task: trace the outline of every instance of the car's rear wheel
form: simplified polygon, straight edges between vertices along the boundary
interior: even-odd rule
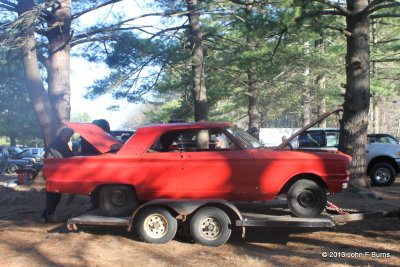
[[[195,242],[199,243],[205,246],[212,246],[216,247],[221,245],[225,243],[229,238],[231,234],[231,221],[228,215],[222,210],[218,208],[214,207],[205,207],[196,212],[191,220],[190,227],[190,232]]]
[[[106,185],[101,188],[99,196],[99,207],[106,215],[118,217],[119,216],[127,216],[131,215],[138,205],[138,202],[136,198],[133,190],[131,187],[124,185]]]
[[[168,210],[162,207],[146,207],[137,214],[136,219],[135,227],[137,232],[139,236],[143,241],[148,243],[163,244],[168,242],[174,238],[176,234],[177,230],[177,220],[171,214]]]
[[[396,176],[396,172],[394,168],[390,163],[384,162],[379,162],[374,165],[373,165],[368,174],[369,174],[372,184],[378,186],[389,186],[393,184],[395,180]]]
[[[290,210],[298,217],[307,217],[307,218],[319,216],[324,209],[326,205],[327,199],[325,190],[320,185],[313,181],[305,179],[302,179],[295,182],[290,188],[288,192],[287,199]]]

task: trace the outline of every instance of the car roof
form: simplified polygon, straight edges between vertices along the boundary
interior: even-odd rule
[[[215,122],[187,122],[185,123],[176,123],[156,124],[145,126],[138,128],[133,137],[129,139],[125,145],[119,150],[118,154],[140,153],[144,151],[148,147],[155,142],[156,138],[157,138],[162,134],[168,131],[177,130],[191,129],[212,128],[222,128],[227,126],[231,126],[235,125],[231,123]]]
[[[184,122],[182,123],[175,123],[155,124],[139,127],[138,130],[140,129],[153,128],[158,128],[164,130],[169,130],[185,128],[194,128],[192,129],[207,127],[205,128],[212,127],[223,127],[235,125],[231,123],[217,122]]]

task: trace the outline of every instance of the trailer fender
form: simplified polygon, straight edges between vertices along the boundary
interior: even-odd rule
[[[231,217],[234,216],[233,221],[238,220],[242,220],[243,218],[240,212],[235,205],[230,202],[225,200],[215,199],[203,199],[199,200],[187,199],[178,199],[180,200],[172,199],[157,199],[146,202],[135,210],[130,219],[129,224],[127,229],[130,233],[132,230],[136,216],[141,210],[149,206],[159,206],[164,207],[175,213],[176,218],[186,221],[186,217],[190,215],[200,208],[204,206],[213,206],[221,208],[223,210]],[[241,226],[242,230],[242,236],[246,235],[245,234],[245,228]]]

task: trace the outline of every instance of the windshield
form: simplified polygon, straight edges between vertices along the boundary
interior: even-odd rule
[[[19,154],[20,153],[24,151],[25,150],[20,149],[22,148],[16,147],[14,149],[15,153]]]
[[[236,126],[229,126],[224,128],[235,137],[238,142],[246,149],[251,150],[249,149],[254,149],[259,148],[264,146],[255,138],[246,132],[242,130]]]

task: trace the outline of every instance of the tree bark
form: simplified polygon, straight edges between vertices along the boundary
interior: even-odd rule
[[[367,141],[368,114],[370,98],[369,55],[369,16],[361,13],[368,5],[368,0],[347,0],[348,10],[352,13],[346,16],[347,27],[347,31],[351,33],[347,38],[346,71],[346,90],[343,108],[344,108],[343,116],[340,122],[341,127],[341,131],[339,143],[339,150],[351,156],[353,160],[350,165],[350,179],[352,184],[356,186],[368,187],[366,176],[366,157],[365,145]]]
[[[310,76],[310,67],[306,66],[303,73],[304,79],[304,84],[303,82],[304,89],[301,100],[302,102],[303,113],[302,114],[302,122],[303,126],[308,125],[311,121],[311,92],[309,76]],[[305,42],[304,47],[305,45],[304,54],[307,55],[309,54],[309,42]]]
[[[248,102],[248,112],[249,122],[248,127],[249,129],[254,127],[258,129],[260,128],[260,113],[258,108],[259,102],[259,92],[257,86],[257,75],[256,64],[253,59],[249,64],[247,68],[247,72]],[[254,36],[250,35],[246,37],[247,49],[251,52],[256,52],[256,44]],[[253,0],[249,0],[245,10],[247,16],[250,17],[252,16],[253,5],[250,5],[255,2]],[[246,27],[249,33],[253,32],[253,26],[250,18],[246,22]],[[255,136],[258,140],[258,130],[255,134]]]
[[[189,22],[190,41],[192,50],[192,57],[193,85],[192,92],[194,103],[194,109],[195,121],[204,121],[208,120],[208,105],[206,91],[204,72],[204,64],[202,39],[202,33],[200,25],[200,15],[198,11],[198,0],[186,0],[186,4],[187,8],[190,13],[188,14]]]
[[[53,107],[50,102],[43,84],[42,76],[41,76],[35,47],[36,43],[33,29],[27,38],[25,44],[21,47],[23,64],[24,68],[26,85],[28,89],[29,95],[39,123],[41,127],[45,145],[49,144],[55,135],[59,124],[59,120]],[[34,4],[32,0],[18,1],[18,12],[20,16],[23,13],[32,9]]]
[[[318,117],[321,115],[326,112],[326,102],[325,95],[322,91],[326,89],[326,79],[325,75],[322,73],[317,76],[316,80],[316,84],[317,84],[319,88],[318,101],[317,105],[318,109]],[[324,55],[324,39],[319,39],[315,41],[315,46],[318,50],[318,55],[321,61]],[[327,124],[326,120],[323,120],[323,121],[319,123],[319,127],[321,127],[326,128]]]
[[[49,81],[49,89],[48,91],[50,100],[56,111],[58,116],[61,121],[70,121],[70,74],[69,76],[70,69],[70,45],[71,19],[71,0],[63,0],[56,4],[51,16],[49,16],[48,26],[51,30],[48,32],[47,37],[49,41],[49,48],[50,52],[48,73]]]

